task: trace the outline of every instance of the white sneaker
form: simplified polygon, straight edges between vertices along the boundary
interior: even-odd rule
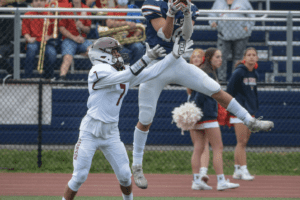
[[[205,174],[206,175],[201,175],[200,173],[200,178],[203,182],[207,184],[207,183],[209,179],[209,177]]]
[[[240,169],[239,171],[235,171],[233,175],[233,179],[239,179],[248,181],[252,181],[254,178],[255,177],[251,175],[248,171],[248,170],[244,172],[243,173]]]
[[[249,124],[247,126],[251,132],[256,133],[254,132],[258,132],[262,130],[263,131],[270,131],[273,127],[274,129],[274,123],[271,121],[266,121],[260,120],[263,118],[261,117],[257,119],[256,118],[252,118],[249,122]]]
[[[241,175],[241,179],[240,177],[241,180],[252,181],[254,179],[254,175],[253,177],[249,172],[242,172]]]
[[[241,179],[241,175],[242,175],[240,170],[236,170],[238,171],[235,171],[233,175],[233,179]]]
[[[225,180],[224,182],[220,183],[217,184],[217,190],[220,191],[227,189],[233,189],[238,187],[241,185],[234,183],[230,183],[229,179]]]
[[[134,166],[132,164],[132,170],[135,183],[139,188],[143,189],[147,189],[148,185],[147,179],[145,177],[143,173],[142,165],[138,165]]]
[[[212,190],[212,187],[207,185],[206,183],[202,181],[198,182],[199,181],[195,182],[197,181],[192,181],[192,187],[190,187],[194,190]]]

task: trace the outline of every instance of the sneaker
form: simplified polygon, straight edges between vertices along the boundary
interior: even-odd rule
[[[222,191],[228,189],[233,189],[238,187],[241,185],[234,183],[230,183],[229,179],[225,180],[224,182],[220,183],[217,184],[217,189],[218,191]]]
[[[233,179],[241,179],[241,171],[239,170],[237,171],[235,171],[233,175]]]
[[[201,175],[200,173],[200,178],[203,182],[207,184],[207,183],[209,179],[210,178],[206,175]]]
[[[261,117],[257,119],[256,118],[252,118],[247,126],[251,132],[255,133],[256,132],[261,131],[259,130],[266,131],[270,131],[273,127],[274,129],[274,123],[271,121],[266,121],[260,120],[263,118]]]
[[[192,181],[192,187],[190,187],[194,190],[212,190],[212,187],[207,185],[204,181],[197,182],[199,181],[195,182],[197,181]]]
[[[254,176],[253,176],[248,172],[245,172],[241,173],[241,178],[239,179],[243,180],[250,181],[254,180]]]
[[[144,176],[143,172],[142,165],[132,165],[132,170],[135,183],[138,187],[142,189],[146,189],[148,187],[148,183],[146,178]]]

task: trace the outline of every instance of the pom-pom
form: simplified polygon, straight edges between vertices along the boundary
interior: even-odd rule
[[[226,124],[229,128],[234,125],[230,124],[230,113],[223,107],[219,104],[218,105],[218,115],[217,119],[218,123],[222,126],[226,126]]]
[[[173,120],[172,123],[175,122],[178,128],[179,128],[182,130],[181,134],[183,135],[185,130],[189,130],[193,128],[196,123],[203,117],[203,113],[200,108],[198,108],[194,102],[187,102],[178,107],[174,108],[174,109],[172,112],[173,115],[172,116]]]

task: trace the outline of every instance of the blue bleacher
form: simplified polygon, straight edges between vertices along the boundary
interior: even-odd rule
[[[259,91],[260,105],[260,109],[256,116],[264,116],[265,119],[273,120],[275,123],[275,128],[270,132],[266,133],[264,132],[253,134],[249,142],[249,146],[295,146],[299,145],[300,139],[298,118],[300,117],[300,103],[298,100],[300,97],[300,93],[294,92],[272,91]],[[86,113],[87,109],[86,104],[88,93],[87,89],[53,89],[52,96],[52,118],[51,125],[42,125],[43,137],[43,144],[75,144],[78,138],[78,129],[82,118]],[[147,144],[152,145],[192,145],[188,131],[183,137],[180,131],[172,121],[172,116],[171,112],[173,109],[186,101],[186,90],[164,90],[159,99],[156,114],[148,136]],[[132,144],[134,127],[138,121],[138,90],[130,90],[124,100],[120,115],[119,127],[122,141],[126,144]],[[0,125],[0,144],[37,144],[37,135],[38,125]],[[228,146],[237,144],[233,128],[221,127],[224,145]]]

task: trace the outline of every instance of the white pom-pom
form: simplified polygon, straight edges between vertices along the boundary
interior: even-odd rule
[[[189,130],[193,128],[196,123],[203,117],[203,113],[200,108],[198,108],[194,102],[187,102],[173,109],[175,110],[172,111],[173,117],[172,115],[173,121],[171,122],[175,122],[178,128],[180,128],[182,131],[182,135],[183,135],[185,130]]]

